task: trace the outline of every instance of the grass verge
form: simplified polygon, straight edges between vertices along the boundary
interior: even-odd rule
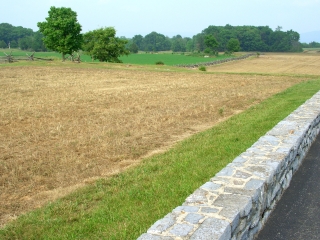
[[[20,217],[5,228],[0,230],[0,239],[135,239],[149,228],[157,219],[161,218],[177,206],[182,204],[187,196],[212,177],[228,163],[249,147],[260,137],[314,94],[320,89],[320,79],[302,83],[292,87],[281,93],[276,95],[240,114],[235,116],[205,132],[196,135],[182,142],[167,152],[145,160],[142,164],[125,172],[108,179],[102,179],[91,185],[45,207],[29,213]]]

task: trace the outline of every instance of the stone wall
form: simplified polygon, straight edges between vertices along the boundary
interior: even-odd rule
[[[252,56],[257,56],[262,55],[259,53],[248,53],[250,54],[246,54],[239,57],[229,58],[209,62],[205,62],[193,64],[182,64],[174,65],[178,67],[193,68],[197,68],[201,66],[209,66],[216,65],[228,62],[240,60],[248,58]]]
[[[138,240],[158,240],[191,239],[211,240],[216,239],[253,239],[266,221],[276,203],[280,198],[284,190],[288,187],[293,175],[299,167],[310,146],[320,131],[320,91],[278,124],[264,136],[259,139],[255,144],[235,159],[206,183],[189,196],[183,204],[152,225],[146,233],[140,236]]]

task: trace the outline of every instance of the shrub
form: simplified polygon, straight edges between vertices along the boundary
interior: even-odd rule
[[[206,71],[206,67],[204,66],[200,66],[199,69],[201,71]]]
[[[206,48],[204,51],[204,53],[209,54],[213,53],[212,52],[210,48]]]
[[[162,61],[158,61],[154,64],[159,65],[164,65],[164,62]]]

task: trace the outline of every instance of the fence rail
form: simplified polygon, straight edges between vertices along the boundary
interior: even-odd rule
[[[35,57],[35,52],[34,52],[31,54],[26,53],[26,56],[13,56],[11,51],[10,53],[2,52],[6,55],[4,56],[0,56],[0,63],[3,62],[8,63],[12,63],[20,61],[52,61],[55,59],[49,58],[47,58]],[[80,63],[81,61],[80,54],[78,53],[72,53],[67,59],[73,62]]]

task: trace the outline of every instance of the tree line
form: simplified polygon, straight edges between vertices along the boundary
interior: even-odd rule
[[[239,41],[241,51],[277,52],[297,52],[302,51],[302,44],[299,42],[300,38],[300,34],[292,30],[284,32],[280,27],[274,30],[267,26],[232,26],[228,24],[225,26],[210,26],[191,38],[184,38],[180,35],[177,35],[171,38],[166,37],[160,33],[152,32],[144,37],[141,35],[136,35],[131,39],[129,41],[129,49],[134,52],[138,50],[143,51],[166,51],[171,50],[175,52],[189,52],[196,51],[201,52],[206,51],[210,51],[210,46],[206,43],[206,39],[210,38],[214,38],[217,43],[215,50],[221,52],[228,51],[228,45],[231,39]]]
[[[26,28],[19,26],[14,26],[8,23],[0,23],[0,48],[19,48],[23,50],[42,51],[46,51],[47,49],[44,44],[42,40],[43,36],[39,31],[35,32],[31,29]]]
[[[313,41],[309,43],[302,43],[302,47],[305,48],[320,48],[320,43],[318,42]]]
[[[300,44],[300,34],[292,30],[283,32],[281,26],[273,30],[268,26],[232,26],[228,24],[225,26],[210,26],[205,29],[191,38],[177,35],[170,38],[160,33],[152,32],[144,36],[140,35],[136,35],[132,38],[116,37],[116,30],[111,27],[98,29],[82,34],[82,28],[77,19],[77,13],[68,8],[60,7],[62,8],[51,7],[48,13],[46,20],[38,23],[39,31],[35,32],[31,29],[20,27],[15,27],[8,23],[0,23],[0,48],[19,48],[23,50],[41,51],[52,50],[62,53],[63,60],[66,54],[71,54],[76,51],[83,50],[93,58],[101,61],[120,62],[119,56],[140,51],[153,52],[163,51],[184,52],[203,52],[207,54],[218,54],[218,52],[254,51],[263,52],[297,52],[302,51],[302,47],[306,47],[307,44]],[[317,46],[318,43],[313,42],[308,45]]]

